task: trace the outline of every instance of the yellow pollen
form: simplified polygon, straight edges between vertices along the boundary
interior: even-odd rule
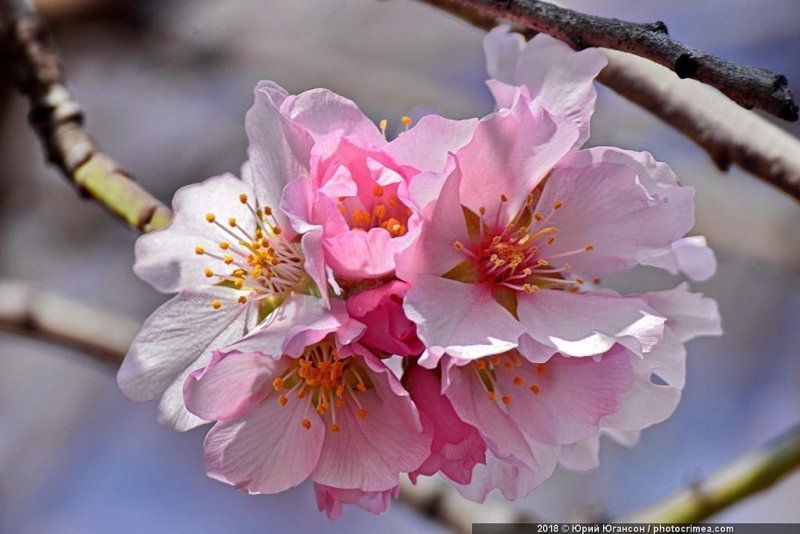
[[[211,223],[215,222],[216,219],[214,214],[212,213],[207,213],[205,217],[207,221],[207,222]]]
[[[213,276],[214,274],[213,270],[209,268],[205,268],[204,271],[204,275],[209,278]]]
[[[321,415],[323,415],[325,414],[327,410],[327,406],[323,404],[321,404],[316,407],[316,411]]]
[[[523,383],[523,378],[520,376],[515,376],[513,380],[513,383],[517,386],[521,386]]]
[[[353,213],[353,219],[356,224],[365,225],[369,225],[371,221],[370,214],[366,210],[358,208]]]
[[[334,423],[329,426],[331,432],[339,432],[340,430],[340,428],[338,424]]]
[[[503,396],[501,400],[502,400],[503,404],[509,405],[511,402],[511,398],[508,396]]]
[[[301,425],[307,430],[311,428],[311,422],[309,419],[305,418],[303,420],[302,418]]]
[[[358,390],[362,392],[366,391],[366,386],[363,382],[359,382],[356,387],[357,387]]]
[[[229,264],[228,265],[233,263],[233,257],[231,256],[224,256],[223,260],[225,264]]]
[[[358,417],[361,419],[365,419],[367,415],[367,411],[365,409],[361,408],[358,412]]]
[[[403,125],[407,127],[408,126],[413,122],[411,118],[407,116],[403,116],[400,120]]]
[[[563,201],[559,200],[558,200],[554,202],[553,207],[554,210],[557,210],[562,208],[564,204]]]
[[[384,190],[382,186],[376,184],[373,189],[373,195],[377,197],[379,197],[383,196],[384,192]]]
[[[205,250],[202,246],[199,246],[195,247],[195,252],[197,255],[201,255],[205,254]]]
[[[523,287],[523,291],[527,293],[538,293],[540,289],[539,288],[539,287],[533,284],[524,284]]]
[[[579,285],[583,285],[585,283],[584,279],[580,278],[576,278],[575,280]]]
[[[239,277],[243,277],[245,274],[244,270],[240,269],[237,269],[232,272],[232,276]]]
[[[216,310],[221,308],[222,304],[221,301],[215,299],[211,301],[211,307]]]
[[[223,241],[219,243],[219,248],[223,250],[227,250],[230,246],[231,245],[227,242]]]
[[[278,401],[281,406],[285,406],[288,402],[288,400],[286,396],[282,394],[278,396]]]
[[[282,228],[279,226],[275,226],[271,228],[274,235],[280,235],[282,232]]]
[[[246,304],[247,302],[247,297],[245,296],[239,296],[238,298],[238,302],[241,304]]]
[[[238,226],[237,225],[237,222],[235,218],[229,218],[228,221],[229,226],[234,227]]]
[[[280,391],[284,386],[284,380],[279,377],[274,379],[272,383],[273,387],[276,391]]]
[[[375,207],[373,211],[375,215],[378,219],[383,219],[386,217],[387,213],[387,209],[385,205],[381,204],[380,204],[376,206]]]
[[[246,204],[248,201],[248,196],[245,194],[243,193],[239,195],[239,199],[242,204]]]
[[[384,118],[379,121],[379,129],[384,133],[388,126],[388,120]]]
[[[263,212],[265,216],[271,216],[273,212],[271,207],[267,206],[264,206],[263,208]]]
[[[237,289],[241,289],[243,286],[244,281],[242,278],[238,278],[234,280],[234,287]]]
[[[541,391],[539,386],[535,385],[531,385],[529,389],[534,395],[538,395],[540,392]]]

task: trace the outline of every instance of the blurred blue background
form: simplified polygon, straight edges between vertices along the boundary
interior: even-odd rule
[[[414,106],[432,107],[453,118],[488,113],[492,103],[485,87],[481,32],[413,0],[177,0],[171,1],[43,0],[36,3],[53,24],[72,88],[87,113],[88,127],[103,148],[136,174],[141,184],[167,202],[178,187],[224,171],[237,171],[246,154],[243,117],[258,79],[273,79],[293,92],[323,85],[357,101],[372,118],[395,121]],[[694,287],[719,300],[726,336],[691,342],[685,395],[673,418],[644,432],[639,445],[629,450],[605,441],[599,470],[588,475],[561,471],[517,506],[548,520],[614,517],[634,510],[720,467],[800,420],[800,214],[794,201],[737,170],[721,176],[698,147],[641,110],[601,87],[591,143],[646,150],[672,165],[684,182],[697,188],[697,233],[706,235],[720,259],[717,277]],[[398,502],[380,519],[349,506],[336,524],[315,511],[312,487],[305,485],[277,496],[248,496],[204,477],[202,461],[202,429],[178,435],[156,425],[154,404],[138,405],[125,400],[115,386],[113,367],[55,346],[0,333],[0,533],[266,532],[437,532],[443,529]],[[133,276],[131,269],[134,234],[106,215],[99,206],[81,201],[54,169],[44,166],[40,149],[25,120],[26,104],[0,82],[0,279],[22,280],[141,321],[166,298]],[[573,0],[562,4],[589,12],[637,21],[665,20],[675,38],[717,55],[786,73],[795,94],[800,94],[800,2],[727,0],[654,2]],[[722,521],[800,521],[800,475],[795,474],[774,489],[716,517]],[[609,281],[621,289],[667,288],[680,280],[644,268]],[[796,135],[799,126],[780,123]]]

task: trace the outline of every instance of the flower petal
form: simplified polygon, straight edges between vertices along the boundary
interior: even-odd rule
[[[412,471],[424,461],[430,450],[431,436],[420,430],[418,415],[406,392],[397,383],[394,388],[390,382],[396,380],[390,370],[375,359],[367,372],[375,388],[356,394],[359,402],[366,411],[366,417],[360,418],[351,401],[336,410],[336,422],[341,429],[337,432],[327,432],[322,453],[317,467],[311,475],[313,482],[333,487],[366,491],[382,491],[397,486],[399,474]],[[382,366],[382,372],[373,371],[375,365]],[[397,388],[404,392],[398,396]]]
[[[526,329],[504,308],[495,300],[489,288],[481,284],[470,284],[428,275],[420,275],[405,297],[404,306],[407,317],[417,324],[417,334],[430,350],[440,353],[447,353],[458,359],[473,359],[488,355],[501,353],[516,347],[518,338]]]
[[[647,293],[642,298],[658,313],[667,317],[667,325],[678,337],[683,343],[699,336],[717,336],[722,334],[719,311],[716,301],[701,294],[689,292],[689,285],[685,282],[670,290]]]
[[[266,401],[250,410],[244,418],[239,420],[218,422],[207,434],[204,444],[207,474],[212,478],[230,484],[251,494],[259,493],[274,494],[298,485],[309,476],[317,464],[322,446],[325,432],[323,425],[316,423],[305,429],[301,424],[309,405],[303,402],[290,402],[283,406],[276,402]]]
[[[486,58],[486,66],[489,77],[509,84],[514,84],[518,60],[521,52],[525,46],[525,39],[521,34],[510,31],[510,25],[504,24],[494,28],[484,36],[483,45]]]
[[[175,292],[210,285],[209,280],[204,273],[204,268],[209,267],[217,271],[225,271],[229,268],[220,260],[195,253],[195,248],[199,246],[211,251],[218,250],[218,242],[230,240],[229,236],[221,229],[206,220],[206,214],[211,213],[224,220],[233,217],[245,228],[255,227],[256,223],[252,213],[239,201],[239,195],[245,193],[252,197],[254,193],[249,185],[230,174],[208,178],[203,182],[183,187],[176,192],[173,201],[173,217],[169,226],[162,230],[143,235],[136,241],[134,271],[141,278],[163,292]]]
[[[337,520],[341,515],[342,504],[353,504],[376,515],[387,511],[392,498],[396,498],[399,493],[399,486],[382,491],[368,492],[355,489],[343,489],[330,487],[315,483],[314,488],[319,511],[325,511],[330,520]]]
[[[147,319],[133,342],[117,376],[118,387],[132,400],[140,402],[156,398],[175,382],[184,370],[193,370],[202,367],[206,364],[197,362],[201,357],[208,361],[214,349],[223,347],[243,337],[256,323],[256,311],[253,306],[238,304],[236,300],[237,292],[226,288],[209,288],[202,291],[183,292],[160,307]],[[223,304],[219,310],[212,309],[210,301],[219,299]]]
[[[550,171],[552,167],[570,151],[578,136],[577,128],[572,124],[551,114],[544,108],[531,102],[525,94],[521,94],[511,109],[501,110],[481,120],[476,129],[472,140],[455,155],[461,171],[460,203],[476,213],[485,208],[484,220],[505,224],[516,214],[530,192]],[[501,203],[501,194],[508,200]]]
[[[667,248],[641,250],[637,255],[637,260],[640,264],[657,267],[666,270],[672,274],[684,273],[691,279],[697,281],[704,281],[712,277],[716,270],[716,260],[713,250],[708,247],[704,236],[693,236],[676,240]]]
[[[409,166],[421,171],[443,172],[449,154],[456,151],[469,142],[478,123],[478,119],[453,120],[437,115],[430,114],[423,117],[410,129],[390,142],[384,149],[391,156],[401,165]]]
[[[666,319],[655,314],[643,300],[611,294],[577,294],[565,291],[543,289],[537,293],[520,295],[518,299],[518,315],[529,336],[539,343],[556,348],[561,353],[572,356],[587,356],[604,353],[618,341],[638,354],[647,353],[661,340]]]
[[[183,389],[186,406],[193,413],[206,420],[214,421],[240,418],[263,400],[271,392],[271,380],[279,371],[279,364],[275,358],[259,353],[244,353],[234,352],[223,357],[217,362],[212,362],[204,371],[192,373],[185,382]]]

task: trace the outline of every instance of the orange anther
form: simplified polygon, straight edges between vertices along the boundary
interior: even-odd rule
[[[201,255],[205,254],[205,250],[202,246],[199,246],[195,247],[195,252],[197,255]]]
[[[211,307],[216,310],[220,309],[222,305],[221,301],[215,299],[211,301]]]
[[[382,186],[376,184],[373,189],[373,195],[377,197],[379,197],[383,196],[384,192],[384,190]]]
[[[331,432],[339,432],[340,430],[340,428],[338,424],[334,423],[330,425],[330,428]]]
[[[214,214],[212,213],[207,213],[205,217],[207,221],[207,222],[211,223],[215,222],[216,219]]]
[[[510,397],[506,395],[501,398],[503,404],[509,405],[511,403],[511,399]]]
[[[242,204],[246,204],[248,200],[248,196],[245,194],[243,193],[239,195],[239,199]]]
[[[213,276],[214,274],[213,270],[209,268],[205,268],[204,271],[204,275],[209,278]]]
[[[538,364],[537,363],[536,368],[537,373],[542,374],[544,374],[546,370],[546,368],[545,364]]]
[[[285,406],[288,402],[288,400],[286,396],[282,394],[278,396],[278,401],[281,406]]]
[[[531,385],[529,389],[534,395],[538,395],[540,392],[541,391],[539,386],[535,385]]]
[[[273,387],[276,391],[280,391],[284,386],[284,380],[279,377],[274,379],[272,383]]]
[[[304,418],[303,420],[302,418],[301,425],[307,430],[311,428],[311,421],[306,418]]]
[[[365,419],[367,415],[367,411],[365,409],[361,408],[358,412],[358,417],[361,419]]]

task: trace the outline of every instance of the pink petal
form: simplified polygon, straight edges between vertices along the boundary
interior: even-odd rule
[[[291,181],[308,174],[309,153],[312,145],[312,139],[301,127],[294,123],[280,112],[280,107],[289,94],[284,89],[273,82],[263,81],[256,86],[254,104],[246,114],[245,125],[249,142],[248,157],[250,164],[250,171],[242,176],[249,182],[256,192],[260,202],[273,208],[280,222],[284,224],[277,209],[283,187]]]
[[[566,358],[557,354],[545,364],[524,363],[511,371],[495,366],[498,394],[510,397],[510,403],[506,405],[507,414],[516,421],[522,431],[529,437],[543,443],[554,445],[573,443],[597,434],[601,418],[619,410],[621,396],[633,386],[633,371],[626,352],[621,349],[604,354],[599,361],[589,358]],[[536,387],[536,394],[531,391],[531,387]]]
[[[588,278],[600,278],[635,265],[638,252],[643,248],[656,248],[669,245],[673,239],[673,215],[669,205],[652,197],[641,184],[634,169],[626,166],[602,162],[596,163],[587,162],[582,152],[574,157],[566,160],[558,166],[548,180],[536,209],[545,216],[540,226],[556,226],[555,242],[542,252],[542,256],[554,265],[571,264],[573,272]],[[594,248],[590,253],[582,251],[588,244]]]
[[[445,352],[457,359],[473,359],[488,355],[501,353],[514,348],[520,335],[525,331],[523,326],[504,308],[493,297],[490,289],[482,284],[469,284],[443,278],[426,275],[420,275],[405,297],[404,306],[407,317],[417,324],[417,334],[430,350],[441,354]]]
[[[255,325],[257,317],[257,307],[250,305],[243,306],[236,301],[237,292],[226,288],[210,288],[200,292],[183,292],[160,307],[147,319],[131,345],[128,353],[117,375],[118,385],[125,395],[136,401],[146,401],[162,396],[161,419],[163,423],[180,430],[187,430],[203,422],[186,411],[181,394],[183,381],[190,372],[204,366],[209,360],[214,349],[223,347],[242,337]],[[220,310],[214,310],[209,304],[215,298],[224,303]]]
[[[464,422],[478,429],[492,453],[515,464],[535,469],[537,463],[528,440],[520,430],[519,423],[501,408],[498,401],[493,401],[488,398],[485,388],[474,369],[467,367],[452,367],[449,374],[450,383],[445,393],[457,415]]]
[[[595,469],[599,466],[599,433],[584,440],[567,445],[562,446],[558,464],[568,469],[578,471],[589,471]]]
[[[678,337],[683,343],[699,336],[717,336],[722,334],[719,311],[715,300],[705,297],[699,293],[690,293],[688,284],[684,282],[671,290],[648,293],[643,296],[644,300],[658,313],[667,317],[667,325]]]
[[[603,353],[618,341],[638,354],[649,352],[662,338],[665,320],[654,313],[643,300],[611,294],[576,293],[544,289],[537,293],[520,295],[518,299],[518,314],[530,337],[541,344],[553,347],[565,355],[586,356]]]
[[[396,271],[398,278],[413,284],[417,274],[444,274],[465,259],[463,255],[452,247],[457,240],[466,245],[470,239],[458,193],[461,186],[461,174],[459,169],[455,168],[443,185],[438,200],[434,203],[430,203],[426,208],[423,221],[420,226],[420,234],[415,243],[400,253],[396,259]]]
[[[525,39],[521,34],[510,31],[510,25],[499,25],[487,33],[482,41],[486,58],[486,67],[490,78],[511,84],[515,83],[517,64],[521,52],[525,46]]]
[[[395,265],[394,257],[399,248],[398,238],[393,238],[385,228],[372,228],[366,232],[359,230],[352,230],[324,239],[324,245],[328,262],[335,274],[352,279],[375,278],[389,274],[394,271]]]
[[[186,405],[191,412],[206,420],[224,420],[240,418],[266,398],[272,390],[271,381],[280,371],[278,362],[275,358],[258,353],[242,353],[234,352],[223,357],[216,364],[212,363],[205,371],[192,373],[186,381],[183,388]]]
[[[712,277],[716,270],[716,260],[713,250],[708,247],[705,238],[701,236],[693,236],[680,239],[674,242],[667,248],[641,250],[637,255],[637,261],[641,264],[661,268],[673,274],[684,273],[691,279],[697,281],[704,281]]]
[[[530,192],[561,158],[570,151],[579,134],[575,126],[556,117],[540,106],[531,104],[529,99],[523,93],[511,109],[499,111],[481,120],[476,129],[472,140],[455,155],[462,174],[460,192],[460,202],[477,214],[482,207],[486,210],[484,220],[491,223],[497,219],[500,225],[505,224],[516,214]],[[501,195],[505,195],[508,200],[501,203]]]
[[[354,102],[328,90],[319,88],[306,91],[296,96],[287,98],[282,107],[282,112],[286,115],[296,124],[303,128],[316,140],[336,130],[340,130],[343,135],[359,137],[371,144],[380,146],[386,142],[377,127],[358,107]]]
[[[289,402],[284,406],[268,400],[249,411],[244,418],[239,420],[218,422],[207,434],[204,444],[207,472],[210,477],[235,486],[250,493],[278,493],[299,484],[308,477],[318,463],[325,433],[324,426],[320,424],[313,424],[307,429],[300,424],[308,409],[308,404],[304,402]]]
[[[564,43],[548,35],[541,33],[533,37],[526,45],[519,56],[514,77],[514,84],[528,87],[533,99],[540,98],[545,108],[552,113],[567,118],[579,127],[581,135],[575,145],[581,145],[589,138],[589,124],[596,100],[596,91],[593,83],[596,76],[607,64],[605,57],[598,49],[590,48],[577,52]]]
[[[327,432],[322,453],[317,467],[311,475],[312,480],[316,483],[339,488],[358,489],[365,491],[381,491],[391,489],[397,485],[399,474],[412,471],[424,461],[430,450],[431,436],[421,430],[417,413],[406,392],[397,383],[393,386],[391,382],[396,380],[389,369],[376,360],[369,367],[368,374],[375,388],[356,394],[359,402],[366,411],[366,417],[359,419],[354,403],[349,402],[336,410],[336,422],[341,430],[337,432]],[[375,365],[382,365],[382,372],[374,372]],[[404,392],[401,396],[397,393],[397,389]]]
[[[358,340],[360,344],[388,354],[394,354],[404,356],[419,355],[425,347],[417,337],[415,324],[408,319],[403,311],[402,300],[410,286],[399,280],[395,280],[376,288],[358,293],[350,297],[347,301],[347,309],[351,317],[366,325],[366,330],[363,336]]]
[[[515,464],[499,458],[492,454],[487,454],[487,460],[485,465],[481,464],[476,465],[473,471],[473,478],[470,484],[466,486],[456,486],[460,494],[470,500],[481,503],[485,501],[489,492],[498,488],[505,498],[509,500],[516,500],[526,496],[552,475],[558,462],[559,448],[531,442],[537,462],[534,468]]]
[[[353,504],[376,515],[383,513],[388,509],[392,498],[396,498],[399,493],[399,486],[381,491],[367,492],[356,489],[343,489],[330,487],[319,484],[313,484],[319,511],[325,511],[330,520],[336,520],[341,516],[343,504]]]
[[[228,268],[221,260],[195,254],[195,247],[200,246],[210,251],[218,250],[218,242],[231,239],[225,232],[206,220],[206,214],[212,213],[223,220],[234,216],[244,228],[257,226],[252,213],[239,200],[239,195],[245,193],[252,198],[255,194],[252,187],[230,174],[208,178],[203,182],[183,187],[176,192],[173,201],[173,219],[166,229],[143,235],[136,241],[134,270],[138,276],[162,292],[171,292],[211,285],[204,273],[204,268],[209,267],[218,272]]]
[[[431,114],[423,117],[410,129],[390,142],[384,149],[390,155],[401,165],[409,166],[419,170],[425,170],[440,172],[444,170],[449,152],[455,152],[467,143],[471,138],[477,124],[477,119],[453,120]]]
[[[478,463],[484,463],[486,446],[476,428],[463,422],[457,415],[448,399],[440,393],[441,383],[434,373],[417,365],[411,365],[405,373],[406,383],[412,398],[426,422],[432,426],[433,438],[430,455],[418,469],[409,475],[414,483],[419,475],[432,475],[440,471],[450,479],[461,484],[468,484],[471,479],[473,466]]]

